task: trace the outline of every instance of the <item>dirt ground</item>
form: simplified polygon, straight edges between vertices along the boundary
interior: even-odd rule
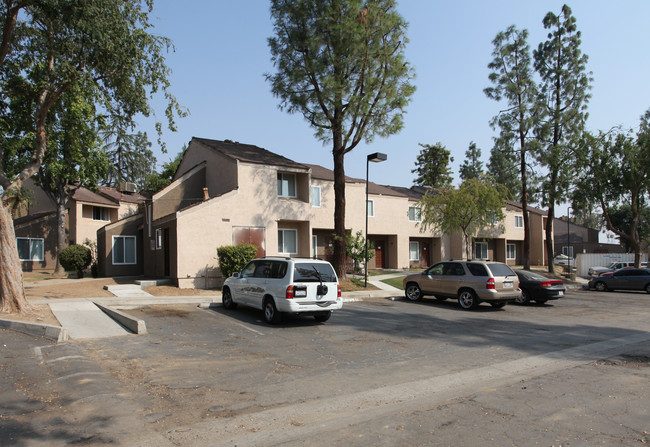
[[[55,276],[51,274],[39,273],[24,273],[25,295],[33,307],[32,311],[21,313],[0,313],[0,319],[5,319],[46,324],[60,326],[59,322],[51,311],[48,304],[35,304],[34,301],[74,298],[92,298],[115,297],[103,286],[121,284],[134,284],[135,278],[103,278],[95,279],[91,278],[73,279],[63,276]],[[182,289],[172,286],[156,286],[145,289],[149,294],[156,296],[211,296],[220,293],[220,290]],[[344,280],[341,287],[345,291],[360,290],[359,286],[354,285],[351,280]]]

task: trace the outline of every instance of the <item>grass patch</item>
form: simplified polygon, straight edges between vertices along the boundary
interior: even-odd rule
[[[377,290],[377,288],[371,284],[369,282],[367,286],[368,287],[364,287],[364,278],[360,277],[348,276],[347,279],[340,281],[341,288],[342,292],[349,292],[367,290]]]
[[[403,277],[398,277],[400,278],[391,278],[383,280],[381,281],[384,283],[391,286],[399,289],[403,289],[403,283],[402,285]]]

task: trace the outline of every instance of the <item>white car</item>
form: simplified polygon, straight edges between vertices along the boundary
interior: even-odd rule
[[[554,257],[554,261],[553,261],[555,265],[568,265],[569,263],[569,258],[567,255],[561,254]],[[575,265],[575,262],[572,258],[571,263],[573,265]]]
[[[253,260],[240,272],[235,273],[225,281],[222,290],[222,304],[227,309],[233,309],[239,304],[263,310],[265,320],[271,324],[280,322],[282,313],[288,313],[312,315],[318,322],[325,322],[330,318],[332,311],[342,308],[341,290],[337,276],[331,264],[325,260],[275,257],[266,257]]]
[[[605,273],[610,273],[623,268],[630,267],[634,267],[634,262],[612,262],[606,267],[600,266],[596,266],[590,267],[588,271],[588,275],[592,277],[597,277]]]

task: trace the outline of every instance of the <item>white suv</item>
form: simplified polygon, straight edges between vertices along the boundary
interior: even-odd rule
[[[341,289],[335,271],[329,262],[316,259],[309,259],[274,257],[264,257],[252,261],[240,272],[235,273],[225,281],[222,290],[222,304],[227,309],[233,309],[239,304],[263,310],[266,322],[273,324],[281,320],[281,313],[291,313],[313,315],[317,322],[325,322],[330,318],[332,310],[342,309]]]

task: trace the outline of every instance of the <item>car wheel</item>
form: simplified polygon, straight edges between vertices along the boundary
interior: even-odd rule
[[[230,289],[227,288],[222,291],[222,303],[224,308],[229,309],[233,309],[238,305],[233,301]]]
[[[522,289],[521,292],[521,296],[515,299],[515,303],[521,305],[529,303],[530,299],[530,297],[528,293],[525,289]]]
[[[315,320],[318,322],[324,322],[328,321],[331,316],[332,311],[323,311],[325,312],[320,312],[314,315]]]
[[[273,300],[274,299],[267,298],[264,303],[263,309],[266,322],[270,324],[274,324],[280,321],[280,313],[278,312]]]
[[[507,304],[504,302],[494,302],[490,303],[493,308],[502,308]]]
[[[646,285],[645,289],[648,294],[650,294],[650,284]]]
[[[479,305],[479,301],[477,297],[473,291],[468,289],[464,289],[459,292],[458,297],[458,303],[463,309],[468,310],[476,309]]]
[[[606,285],[604,282],[600,281],[596,283],[594,287],[596,290],[601,292],[606,291],[608,290]]]
[[[405,290],[405,295],[409,300],[413,301],[417,301],[421,299],[422,297],[422,293],[420,288],[418,284],[416,283],[408,283]]]

